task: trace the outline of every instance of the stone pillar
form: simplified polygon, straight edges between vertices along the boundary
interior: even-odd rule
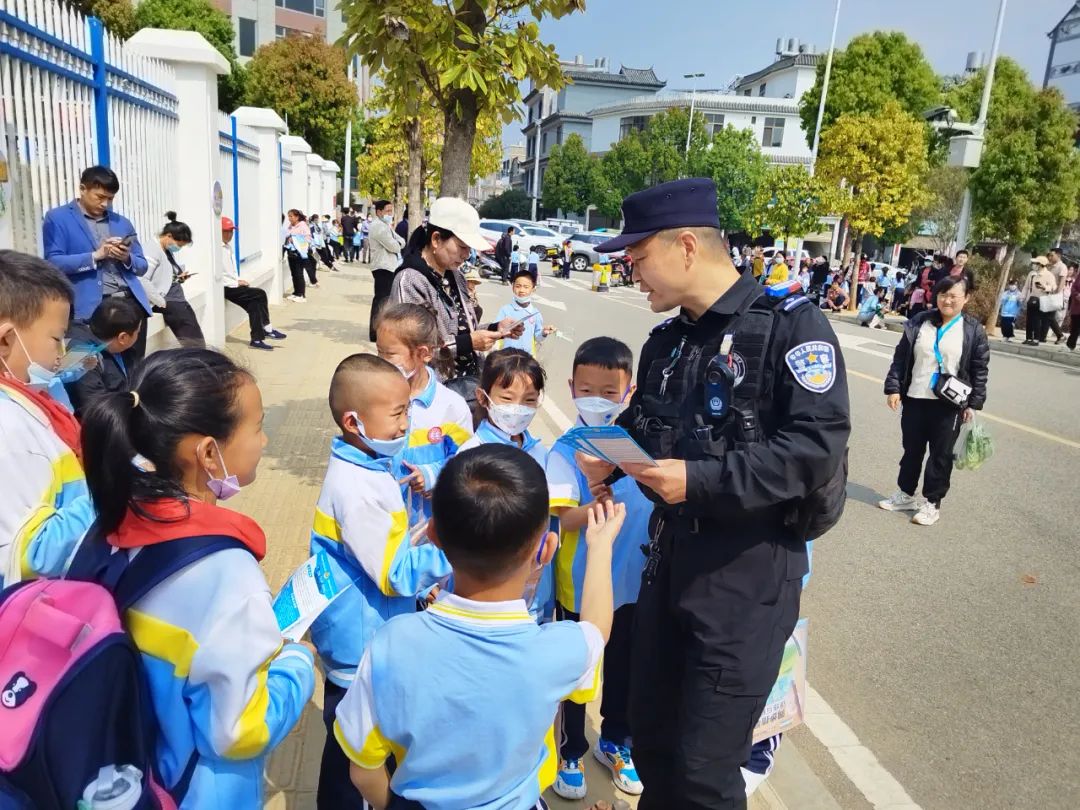
[[[306,216],[310,216],[308,193],[308,174],[307,157],[311,152],[311,147],[304,139],[297,136],[286,135],[280,138],[280,142],[284,148],[288,149],[292,167],[291,178],[286,182],[284,192],[284,210],[297,209],[303,212]]]
[[[308,154],[307,159],[308,183],[308,210],[312,213],[322,214],[324,205],[322,190],[322,166],[324,161],[321,156],[314,154]]]

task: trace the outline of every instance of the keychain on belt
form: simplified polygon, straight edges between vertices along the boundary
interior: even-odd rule
[[[657,526],[649,543],[640,545],[641,552],[648,557],[643,572],[643,578],[646,584],[651,585],[655,580],[658,568],[662,558],[659,539],[664,526],[664,519],[662,514],[657,518]]]

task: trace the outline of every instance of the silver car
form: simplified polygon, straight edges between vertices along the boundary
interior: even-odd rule
[[[569,237],[572,252],[571,265],[572,270],[581,272],[590,270],[593,264],[599,262],[599,254],[594,247],[613,238],[614,234],[604,233],[578,233]],[[625,254],[623,250],[607,254],[612,258],[620,257]]]

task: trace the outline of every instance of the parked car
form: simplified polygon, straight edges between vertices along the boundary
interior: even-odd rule
[[[614,234],[590,232],[575,234],[569,237],[572,252],[571,263],[571,268],[576,271],[588,271],[599,259],[599,253],[595,250],[595,246],[611,239]],[[623,250],[608,255],[614,258],[623,256]]]
[[[766,262],[770,261],[779,248],[773,247],[768,247],[763,249],[763,255]],[[786,262],[789,266],[792,266],[792,260],[794,256],[794,250],[785,250]],[[811,260],[811,256],[807,250],[803,249],[801,252],[801,259]]]
[[[498,220],[482,219],[480,223],[480,229],[483,235],[492,245],[496,244],[509,227],[515,227],[514,241],[521,249],[527,252],[534,252],[543,257],[556,254],[561,240],[559,235],[550,229],[528,223],[524,225],[520,222],[511,220]],[[538,232],[530,234],[530,230]]]

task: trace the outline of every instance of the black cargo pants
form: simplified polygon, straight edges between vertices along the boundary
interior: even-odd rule
[[[687,810],[746,807],[745,786],[740,768],[750,756],[752,733],[777,676],[786,642],[798,619],[802,577],[808,570],[804,543],[793,543],[782,527],[763,518],[742,527],[684,520],[662,522],[654,513],[651,535],[658,538],[659,557],[652,577],[647,563],[636,610],[629,713],[635,763],[645,788],[639,810]]]

